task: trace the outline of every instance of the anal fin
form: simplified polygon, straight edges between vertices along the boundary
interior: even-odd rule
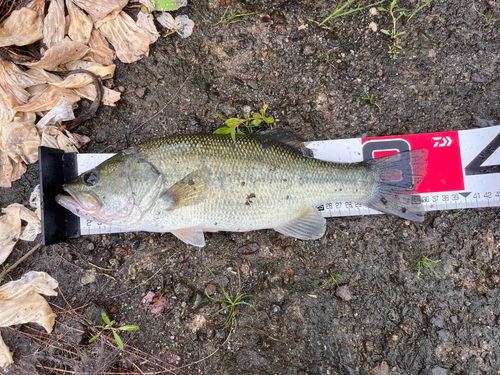
[[[205,247],[205,240],[203,230],[200,228],[181,228],[183,229],[178,229],[171,232],[171,233],[184,242],[191,245],[199,247]]]
[[[315,207],[308,207],[301,211],[299,215],[287,223],[274,229],[282,234],[303,240],[312,240],[320,238],[324,235],[326,228],[326,221]]]

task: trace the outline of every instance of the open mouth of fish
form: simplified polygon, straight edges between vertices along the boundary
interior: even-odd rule
[[[56,202],[76,215],[82,217],[90,219],[94,219],[93,215],[96,213],[101,206],[101,204],[95,196],[90,193],[82,191],[77,193],[69,186],[65,185],[63,188],[66,194],[59,194],[55,197]]]

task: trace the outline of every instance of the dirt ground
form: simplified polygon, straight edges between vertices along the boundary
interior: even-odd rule
[[[14,352],[15,363],[1,374],[160,374],[399,374],[403,375],[500,374],[500,272],[498,208],[427,213],[424,223],[410,223],[386,215],[329,219],[325,238],[305,243],[270,231],[206,234],[207,246],[200,249],[185,244],[170,234],[133,233],[83,237],[40,249],[8,276],[16,279],[29,270],[46,271],[60,283],[60,296],[48,298],[58,316],[53,334],[48,335],[34,324],[0,329],[6,343]],[[322,20],[332,12],[335,2],[306,0],[230,1],[244,12],[260,12],[231,25],[217,24],[227,7],[218,0],[189,0],[189,5],[176,13],[189,15],[197,24],[191,38],[162,38],[152,46],[149,57],[130,65],[118,64],[113,87],[126,89],[117,108],[102,107],[95,118],[78,129],[93,140],[82,152],[113,152],[162,135],[213,131],[224,123],[213,115],[217,112],[232,116],[269,105],[267,113],[277,119],[277,127],[293,130],[300,137],[313,140],[458,130],[499,124],[500,21],[487,25],[470,0],[435,0],[408,23],[399,21],[401,51],[396,61],[387,52],[391,40],[379,30],[392,28],[388,13],[371,14],[368,9],[330,21],[331,30],[324,30],[306,19]],[[213,315],[222,305],[205,297],[205,289],[219,299],[222,292],[206,267],[210,268],[225,288],[235,293],[242,287],[259,313],[258,320],[248,306],[239,308],[237,328],[218,330],[227,315]],[[107,311],[120,325],[137,324],[139,331],[121,333],[126,349],[120,350],[109,333],[88,345],[89,338],[96,334],[101,311]],[[36,163],[13,188],[0,190],[0,205],[26,202],[38,179]],[[414,260],[426,257],[443,261],[435,268],[440,280],[425,268],[418,279]],[[318,288],[329,279],[329,273],[340,274],[339,283],[348,287],[352,299],[341,299],[333,284]],[[478,0],[475,7],[487,16],[500,17],[498,3]],[[12,264],[34,245],[20,242],[7,262]],[[362,99],[364,85],[382,110]],[[414,10],[424,1],[404,1],[397,5]],[[149,304],[142,298],[151,290],[156,298]],[[329,56],[329,65],[318,58],[317,53]],[[377,33],[369,30],[371,21],[379,27]],[[142,99],[134,91],[147,88]]]

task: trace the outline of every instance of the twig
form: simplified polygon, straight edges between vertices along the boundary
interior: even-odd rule
[[[8,273],[14,269],[23,261],[35,251],[39,249],[42,245],[41,243],[40,243],[35,246],[27,253],[16,262],[10,267],[1,273],[0,274],[0,279],[1,279]]]
[[[92,104],[87,111],[83,113],[75,119],[63,122],[67,129],[71,130],[78,126],[85,121],[95,117],[97,111],[99,107],[103,97],[103,93],[104,89],[101,81],[98,76],[91,72],[87,70],[83,69],[75,69],[77,70],[63,71],[47,71],[50,73],[58,75],[67,76],[74,74],[87,74],[93,79],[96,91],[96,97]]]

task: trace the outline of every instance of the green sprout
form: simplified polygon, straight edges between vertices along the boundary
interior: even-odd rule
[[[229,118],[219,113],[215,113],[215,115],[225,121],[227,127],[219,128],[213,133],[218,134],[231,134],[233,141],[236,141],[236,134],[245,134],[245,130],[247,134],[253,133],[254,129],[262,125],[260,124],[265,124],[268,129],[272,129],[272,123],[274,123],[274,119],[271,117],[266,117],[265,112],[268,107],[267,103],[260,111],[255,113],[251,116],[248,114],[243,116],[243,117],[239,115],[235,118]],[[241,125],[245,126],[242,131]]]
[[[499,6],[497,2],[495,5],[496,5],[493,9],[489,16],[479,11],[476,6],[475,1],[476,0],[473,0],[473,8],[476,12],[477,13],[483,17],[485,21],[486,22],[479,27],[481,28],[483,27],[494,26],[497,21],[500,20],[500,16],[499,18],[494,18],[496,12]]]
[[[331,283],[336,285],[338,289],[339,285],[337,279],[341,277],[349,277],[352,275],[342,275],[331,273],[330,272],[330,277],[327,282],[316,288],[322,288]]]
[[[379,111],[379,115],[381,112],[381,108],[379,104],[374,101],[374,99],[377,94],[373,94],[369,95],[368,91],[366,86],[364,86],[364,90],[366,97],[362,97],[362,99],[366,100],[370,103],[369,104],[375,105],[378,109]]]
[[[224,330],[229,327],[237,328],[237,321],[236,316],[241,313],[248,316],[253,320],[252,316],[238,311],[237,307],[241,305],[245,305],[251,307],[255,312],[258,320],[258,312],[254,305],[242,300],[249,297],[256,298],[252,295],[249,295],[244,292],[241,292],[241,288],[234,299],[231,293],[226,291],[225,289],[213,273],[210,268],[206,267],[209,271],[219,286],[223,293],[226,299],[219,299],[211,297],[205,289],[205,293],[210,300],[218,302],[225,305],[209,317],[215,316],[223,311],[228,310],[228,315],[224,323],[220,327],[221,330]]]
[[[460,216],[463,211],[463,209],[460,209],[460,210],[452,215],[456,218]]]
[[[115,320],[111,321],[106,313],[101,314],[103,321],[107,324],[104,326],[100,325],[96,325],[95,328],[99,328],[102,330],[88,341],[91,343],[97,339],[105,330],[110,330],[113,332],[114,338],[118,346],[122,349],[124,349],[124,345],[118,333],[120,331],[132,331],[140,329],[135,325],[128,325],[120,327],[113,327]]]
[[[363,2],[358,1],[358,3],[355,8],[349,8],[358,0],[349,0],[344,3],[344,0],[340,0],[337,4],[333,12],[326,18],[321,22],[311,19],[307,20],[316,24],[324,29],[330,30],[331,28],[325,24],[332,19],[344,16],[382,3],[384,0],[379,1],[373,4],[363,5]]]
[[[392,0],[389,9],[383,7],[379,7],[378,10],[380,11],[389,13],[392,19],[392,30],[381,29],[381,33],[388,35],[393,41],[392,45],[389,45],[388,54],[391,54],[394,60],[396,59],[402,48],[400,44],[400,36],[404,35],[406,32],[397,30],[397,22],[403,17],[407,17],[407,22],[409,22],[413,17],[418,12],[434,0],[430,0],[418,8],[412,13],[409,15],[405,13],[409,10],[402,8],[396,8],[397,0]]]
[[[241,10],[237,7],[233,8],[229,5],[226,9],[221,19],[214,25],[223,24],[227,26],[234,23],[240,22],[242,17],[253,15],[257,14],[257,12],[245,13],[237,13]]]
[[[438,279],[442,279],[441,278],[434,269],[434,267],[435,267],[441,263],[441,260],[433,260],[426,257],[424,259],[420,260],[412,261],[412,263],[416,263],[416,264],[418,268],[417,275],[417,279],[418,279],[421,273],[422,267],[425,267],[430,269]]]
[[[8,269],[9,265],[10,264],[6,263],[2,265],[2,272],[1,272],[2,274]],[[1,284],[5,279],[6,278],[1,278],[0,281]]]

